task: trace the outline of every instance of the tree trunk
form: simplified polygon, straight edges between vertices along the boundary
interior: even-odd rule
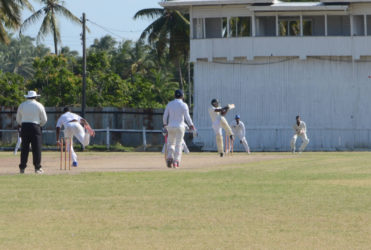
[[[55,54],[58,55],[58,42],[56,34],[55,30],[54,32],[53,30],[54,40]]]
[[[179,79],[179,90],[180,88],[183,92],[184,85],[183,87],[183,79],[181,65],[180,59],[178,59],[178,63]]]

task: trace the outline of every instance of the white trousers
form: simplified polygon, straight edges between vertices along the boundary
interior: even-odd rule
[[[86,133],[84,128],[83,128],[79,122],[70,122],[64,125],[64,136],[66,140],[68,150],[69,149],[71,149],[71,155],[74,162],[77,162],[77,156],[73,148],[73,137],[75,136],[78,140],[84,147],[88,145],[90,141],[90,137],[89,133]],[[70,140],[69,139],[71,138],[72,145],[69,145]]]
[[[184,140],[183,139],[182,146],[182,150],[185,154],[189,154],[190,152]],[[164,144],[162,150],[162,154],[166,153],[165,152],[165,147],[167,147],[167,144]]]
[[[244,147],[246,152],[250,152],[250,151],[246,137],[241,137],[243,138],[239,137],[239,140],[243,142],[242,143]]]
[[[168,137],[167,142],[168,150],[167,159],[172,159],[179,162],[181,161],[182,149],[182,144],[185,132],[185,128],[183,127],[169,127],[167,128],[168,132]]]
[[[224,117],[223,116],[219,118],[221,119],[217,119],[213,122],[212,127],[215,133],[216,137],[216,141],[218,152],[219,153],[223,153],[224,149],[223,141],[222,128],[224,129],[227,135],[228,136],[233,135],[232,129],[230,127],[228,123]]]
[[[291,140],[291,150],[295,152],[296,146],[297,137],[300,136],[303,142],[302,143],[299,149],[299,152],[305,151],[304,150],[308,144],[309,142],[309,140],[306,134],[307,133],[302,133],[304,134],[294,134],[294,135]]]

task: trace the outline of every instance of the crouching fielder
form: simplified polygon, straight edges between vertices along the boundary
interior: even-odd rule
[[[223,128],[232,141],[232,144],[234,139],[232,130],[229,125],[224,116],[228,111],[230,109],[227,107],[223,108],[219,106],[219,103],[217,99],[213,99],[211,102],[211,106],[208,111],[209,111],[209,114],[212,121],[212,127],[215,133],[216,137],[216,141],[218,152],[222,158],[224,149],[223,141],[222,128]]]
[[[60,134],[60,130],[63,125],[64,131],[65,143],[67,144],[67,148],[71,150],[71,153],[73,161],[73,166],[76,167],[78,166],[77,157],[76,153],[74,151],[72,143],[73,141],[73,137],[75,136],[83,146],[87,146],[90,141],[90,136],[94,136],[95,132],[91,128],[87,121],[80,116],[69,111],[71,110],[68,107],[64,108],[63,113],[58,119],[56,127],[56,131],[57,145],[61,146],[60,140],[59,138]],[[84,126],[87,130],[85,132]],[[84,127],[81,126],[83,123]],[[70,144],[71,141],[71,146]]]
[[[301,137],[303,142],[299,149],[299,153],[303,152],[309,142],[309,140],[306,133],[306,125],[304,121],[301,121],[300,116],[296,116],[296,122],[294,126],[293,127],[295,133],[292,138],[291,141],[291,149],[293,153],[295,153],[296,147],[296,141],[298,136],[300,136]]]
[[[194,126],[191,118],[189,114],[189,110],[187,104],[183,102],[183,92],[180,90],[175,90],[175,99],[167,104],[163,117],[163,126],[167,129],[168,133],[167,144],[167,154],[166,159],[167,167],[171,168],[172,167],[176,168],[180,166],[181,157],[182,153],[182,144],[185,132],[185,125],[184,121],[185,119],[190,129],[194,131]]]
[[[248,143],[245,136],[245,127],[243,122],[241,121],[240,120],[240,116],[236,114],[234,122],[233,120],[231,124],[231,125],[233,133],[239,138],[240,142],[244,146],[245,150],[249,155],[250,153],[250,149],[248,145]]]

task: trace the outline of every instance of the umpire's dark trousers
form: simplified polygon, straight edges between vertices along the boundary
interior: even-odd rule
[[[32,148],[33,158],[33,163],[35,167],[35,171],[41,168],[41,161],[42,139],[42,133],[40,125],[32,123],[22,123],[21,130],[22,145],[21,150],[21,161],[19,167],[21,169],[25,169],[27,166],[28,157],[29,153],[29,145],[31,144]]]

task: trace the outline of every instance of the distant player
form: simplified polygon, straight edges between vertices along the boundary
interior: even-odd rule
[[[219,106],[219,102],[216,98],[211,101],[211,106],[208,111],[209,111],[209,114],[212,121],[212,127],[215,133],[216,137],[216,141],[218,152],[222,158],[224,155],[223,153],[224,149],[223,141],[222,128],[223,128],[228,136],[229,136],[233,143],[234,138],[232,130],[224,117],[229,110],[228,106],[223,108]]]
[[[190,129],[194,131],[194,126],[191,118],[189,114],[189,110],[187,104],[183,102],[183,94],[182,90],[175,90],[175,99],[167,104],[163,117],[163,125],[166,129],[168,134],[167,141],[167,154],[166,159],[167,167],[171,168],[172,167],[176,168],[180,166],[181,157],[182,153],[182,143],[184,138],[185,130],[185,121],[186,121]]]
[[[301,121],[299,114],[297,117],[296,115],[296,122],[294,126],[293,127],[295,133],[292,138],[291,143],[291,149],[293,153],[295,153],[296,147],[296,141],[298,136],[300,136],[301,137],[303,142],[299,149],[299,153],[303,152],[309,142],[309,140],[306,133],[306,125],[304,121]]]
[[[244,146],[245,150],[249,155],[250,153],[250,149],[248,145],[248,143],[245,136],[245,126],[243,122],[241,121],[240,120],[240,116],[238,115],[236,115],[234,121],[232,121],[231,126],[233,133],[239,138],[240,142]]]
[[[61,127],[64,126],[64,132],[65,142],[67,145],[67,149],[71,149],[71,153],[73,161],[73,167],[78,167],[77,156],[75,152],[74,153],[73,145],[69,145],[69,139],[73,140],[74,135],[83,146],[87,146],[90,141],[90,136],[94,136],[95,134],[94,130],[92,130],[89,124],[85,119],[78,115],[74,113],[72,113],[68,107],[65,107],[62,114],[57,121],[56,130],[57,145],[62,146],[59,138],[60,134]]]

